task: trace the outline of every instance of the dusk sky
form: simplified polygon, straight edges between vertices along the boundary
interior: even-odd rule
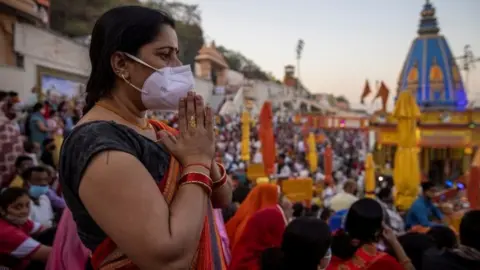
[[[368,78],[373,86],[376,80],[384,80],[391,91],[390,99],[393,99],[399,73],[412,41],[416,36],[421,10],[426,0],[300,0],[296,1],[276,0],[183,0],[182,2],[199,4],[202,14],[202,25],[208,40],[214,40],[218,44],[240,52],[257,63],[261,68],[272,73],[278,78],[282,78],[285,64],[296,64],[295,55],[295,46],[300,37],[306,42],[300,65],[300,78],[312,92],[343,94],[354,104],[358,104],[364,81]],[[430,0],[436,9],[441,32],[446,37],[455,56],[463,55],[464,45],[471,44],[473,53],[480,57],[480,0]],[[470,97],[480,91],[480,61],[476,70],[470,72],[468,85]]]

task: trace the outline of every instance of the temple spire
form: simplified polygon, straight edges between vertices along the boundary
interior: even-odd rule
[[[435,14],[435,9],[431,3],[430,4],[430,0],[426,0],[421,13],[421,17],[418,32],[419,35],[435,35],[439,33],[440,29],[439,29],[437,20]]]

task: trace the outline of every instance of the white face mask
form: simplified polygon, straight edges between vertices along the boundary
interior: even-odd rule
[[[187,96],[188,91],[193,90],[195,83],[192,71],[189,65],[187,65],[176,67],[166,67],[161,69],[157,69],[146,63],[140,59],[132,55],[125,53],[126,56],[139,63],[154,70],[154,71],[146,80],[141,89],[125,79],[124,80],[132,87],[141,92],[141,97],[143,105],[148,109],[153,110],[158,110],[173,111],[178,109],[178,103],[181,98]]]

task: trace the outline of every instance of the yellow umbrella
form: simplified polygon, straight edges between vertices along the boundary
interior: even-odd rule
[[[375,164],[374,162],[372,153],[368,153],[365,162],[365,193],[367,198],[375,198],[375,188],[376,184],[375,173]]]
[[[315,136],[313,132],[310,132],[307,140],[308,146],[308,151],[309,149],[308,155],[308,159],[310,167],[310,171],[313,173],[316,172],[318,165],[318,156],[316,146],[316,140]]]
[[[244,111],[242,115],[241,121],[242,123],[242,131],[241,150],[241,159],[245,161],[250,161],[250,116],[248,112]]]
[[[395,155],[395,160],[393,177],[396,191],[395,198],[395,205],[401,210],[408,210],[411,205],[416,198],[418,194],[420,182],[420,173],[418,152],[417,143],[417,128],[416,124],[417,120],[420,116],[420,111],[413,96],[410,91],[402,91],[398,97],[393,114],[397,121],[398,146]]]

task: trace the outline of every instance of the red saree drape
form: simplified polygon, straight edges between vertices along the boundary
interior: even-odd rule
[[[256,212],[248,221],[245,228],[232,253],[232,261],[229,270],[260,270],[261,268],[260,261],[262,253],[265,249],[273,247],[279,247],[281,244],[283,234],[286,224],[284,216],[279,207],[270,207]]]

